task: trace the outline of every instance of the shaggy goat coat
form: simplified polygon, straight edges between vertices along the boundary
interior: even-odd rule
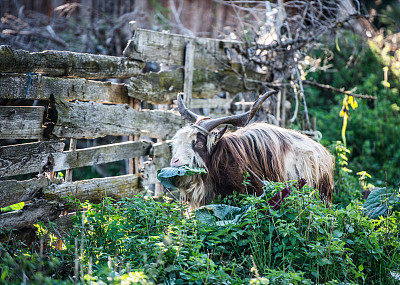
[[[191,209],[210,203],[212,199],[219,195],[224,197],[235,192],[262,195],[262,184],[255,175],[260,179],[278,182],[282,182],[295,179],[305,178],[310,186],[320,191],[321,199],[328,205],[332,200],[334,159],[322,145],[295,131],[281,128],[276,126],[264,123],[255,123],[233,132],[229,132],[219,137],[218,133],[213,132],[208,136],[199,131],[195,126],[188,126],[178,131],[173,140],[173,160],[179,158],[181,164],[206,168],[208,174],[181,177],[177,178],[176,184],[180,190],[183,199],[189,202]],[[247,187],[243,185],[244,172],[249,172],[250,183]]]

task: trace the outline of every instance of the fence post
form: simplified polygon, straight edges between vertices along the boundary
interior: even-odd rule
[[[65,177],[65,181],[67,182],[71,182],[72,180],[73,173],[73,169],[67,169],[66,172]],[[76,150],[77,139],[73,138],[70,138],[69,152],[70,151]]]
[[[184,86],[183,90],[185,95],[184,98],[184,104],[190,108],[191,104],[192,94],[193,79],[194,61],[194,54],[195,46],[193,42],[191,41],[187,41],[185,51],[185,56],[184,77]]]

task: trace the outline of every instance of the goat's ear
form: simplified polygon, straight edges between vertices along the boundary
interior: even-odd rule
[[[226,131],[228,127],[228,125],[225,125],[225,126],[222,130],[215,134],[215,142],[218,142],[222,137]]]

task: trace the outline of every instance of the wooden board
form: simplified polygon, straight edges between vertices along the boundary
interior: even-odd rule
[[[29,173],[48,171],[52,171],[52,167],[54,166],[54,154],[63,150],[65,143],[61,141],[41,141],[43,142],[30,143],[0,147],[0,177],[5,177]]]
[[[113,177],[101,178],[71,182],[65,182],[61,184],[52,184],[42,189],[44,196],[49,200],[57,200],[67,196],[71,196],[83,201],[89,200],[89,201],[94,203],[99,202],[105,197],[110,197],[117,199],[132,197],[140,193],[144,190],[141,184],[140,174],[130,174],[126,175]]]
[[[4,177],[37,172],[50,171],[58,171],[80,167],[112,162],[129,158],[144,156],[149,154],[152,143],[147,141],[132,141],[94,147],[70,151],[61,152],[64,147],[64,142],[52,141],[45,141],[43,142],[33,143],[10,146],[0,147],[0,177]]]
[[[48,179],[43,176],[41,177],[23,181],[12,180],[8,180],[0,181],[0,208],[21,202],[26,202],[33,199],[39,194],[40,190],[46,187],[51,184],[57,184],[62,183],[62,179]]]
[[[128,91],[130,87],[124,84],[120,84],[108,82],[103,82],[88,80],[81,78],[70,78],[68,79],[44,76],[39,74],[30,76],[26,75],[8,74],[0,74],[0,99],[17,99],[40,100],[49,100],[51,94],[66,100],[70,100],[93,101],[101,103],[112,103],[117,104],[121,103],[125,104],[129,103]]]
[[[222,69],[229,68],[232,63],[241,63],[235,51],[235,46],[242,45],[242,42],[234,41],[225,41],[207,38],[197,38],[174,34],[153,31],[141,29],[136,29],[132,38],[124,51],[124,55],[132,59],[147,62],[165,63],[171,65],[184,65],[185,55],[185,47],[187,42],[191,42],[194,46],[196,51],[194,55],[194,68]]]
[[[0,106],[0,139],[38,139],[42,138],[43,133],[42,120],[43,122],[44,107],[40,106],[32,107],[24,107],[4,106]]]
[[[58,115],[58,120],[52,132],[53,136],[59,138],[66,138],[70,137],[77,138],[93,138],[102,137],[108,135],[120,136],[129,135],[143,135],[165,140],[171,138],[182,125],[182,121],[179,114],[171,111],[151,110],[143,110],[139,111],[132,108],[127,105],[104,105],[92,102],[82,102],[78,101],[74,103],[64,101],[56,99],[56,108]]]
[[[149,154],[152,143],[148,141],[128,141],[126,142],[118,143],[88,148],[62,152],[53,154],[54,164],[53,171],[58,171],[80,167],[112,162],[130,158],[145,156]]]
[[[30,52],[22,50],[14,50],[8,46],[1,45],[0,48],[0,73],[44,73],[50,76],[61,76],[91,78],[128,78],[139,74],[144,65],[139,62],[125,58],[119,57],[62,51],[56,51]]]
[[[136,77],[132,77],[130,83],[132,90],[128,95],[139,99],[143,101],[150,102],[156,104],[167,104],[172,102],[172,100],[176,100],[177,93],[183,91],[183,87],[184,73],[182,68],[174,70],[164,71],[156,73],[147,73]],[[242,78],[238,75],[232,72],[217,72],[204,69],[196,69],[193,73],[193,87],[192,92],[193,98],[213,98],[221,92],[227,92],[234,94],[241,92],[262,90],[262,80],[265,75],[257,74],[260,81],[252,81]]]

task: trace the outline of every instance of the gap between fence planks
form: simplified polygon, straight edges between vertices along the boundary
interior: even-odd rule
[[[103,79],[112,78],[128,78],[140,74],[144,64],[140,62],[121,57],[81,53],[66,51],[56,51],[30,52],[22,50],[14,50],[8,46],[0,45],[0,73],[44,73],[50,76],[59,76]]]

